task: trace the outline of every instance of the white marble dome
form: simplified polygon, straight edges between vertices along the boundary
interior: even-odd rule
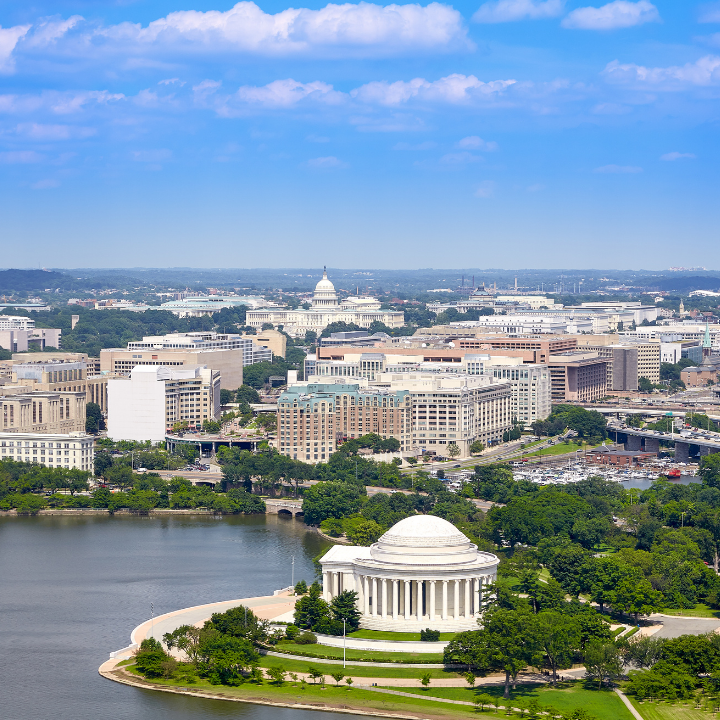
[[[323,272],[323,278],[317,284],[314,292],[312,304],[315,307],[333,307],[338,305],[338,300],[334,285],[328,278],[325,268]]]
[[[477,547],[451,523],[439,517],[428,515],[414,515],[398,522],[383,535],[370,549],[371,558],[379,562],[401,565],[454,565],[476,562],[478,557]]]

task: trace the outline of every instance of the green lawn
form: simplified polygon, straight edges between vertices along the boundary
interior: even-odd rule
[[[638,702],[634,697],[628,696],[631,702],[645,720],[710,720],[716,717],[715,713],[701,710],[694,707],[694,703],[681,703],[673,704],[665,702]]]
[[[618,696],[610,690],[588,690],[582,682],[563,683],[556,689],[543,685],[519,685],[516,690],[511,692],[510,704],[527,706],[531,700],[536,700],[542,706],[551,706],[563,713],[582,707],[598,720],[633,720],[632,716]],[[433,687],[431,682],[428,691],[412,688],[405,689],[410,693],[459,700],[472,701],[479,694],[486,693],[498,698],[498,702],[503,705],[506,701],[502,698],[503,686],[479,686],[474,689],[466,688],[445,688]]]
[[[688,609],[674,609],[668,608],[660,610],[659,612],[668,615],[689,617],[720,618],[720,610],[713,609],[704,604],[697,604],[694,608]]]
[[[573,442],[566,444],[562,442],[532,453],[523,454],[523,457],[553,456],[571,453],[583,449],[587,445]]]
[[[434,664],[443,662],[443,657],[441,653],[412,653],[368,651],[353,649],[346,649],[346,659],[376,662],[399,663],[427,663]],[[318,644],[306,645],[300,645],[293,643],[286,642],[277,644],[275,651],[309,657],[343,658],[343,648],[330,647]]]
[[[212,693],[220,698],[233,698],[295,704],[295,703],[313,705],[318,709],[355,709],[361,711],[415,713],[417,717],[444,720],[469,720],[478,716],[473,708],[443,703],[423,698],[396,696],[355,688],[348,689],[347,685],[336,687],[333,680],[328,678],[330,682],[324,686],[307,683],[304,687],[299,683],[286,682],[281,686],[272,685],[267,681],[260,685],[247,682],[238,687],[212,685],[203,679],[189,686],[186,682],[170,680],[148,681],[153,685],[178,688],[205,693]],[[500,717],[493,712],[485,712],[488,717]]]
[[[270,656],[264,656],[260,663],[261,667],[283,667],[287,672],[308,673],[310,665],[325,671],[327,679],[334,672],[342,672],[351,677],[414,678],[419,678],[426,673],[430,673],[433,679],[459,677],[459,673],[445,670],[441,668],[433,668],[427,669],[417,668],[359,666],[348,664],[344,670],[341,665],[328,664],[316,659],[309,658],[303,659],[289,659]]]
[[[348,634],[348,637],[362,639],[384,640],[395,641],[421,641],[419,632],[406,633],[400,632],[393,632],[366,630],[362,629]],[[440,633],[440,641],[450,641],[455,635],[455,633]]]

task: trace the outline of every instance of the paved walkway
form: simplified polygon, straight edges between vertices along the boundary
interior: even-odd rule
[[[237,599],[187,608],[168,613],[147,621],[136,627],[131,636],[131,642],[139,645],[143,640],[149,637],[161,640],[164,634],[171,632],[183,625],[191,625],[200,626],[215,613],[221,613],[238,606],[243,605],[251,609],[260,619],[275,620],[291,618],[296,600],[287,591],[279,595]]]
[[[712,632],[716,632],[720,627],[720,619],[712,618],[684,617],[659,614],[653,614],[650,619],[662,622],[662,626],[652,635],[657,638],[675,638],[687,634],[692,634],[697,635]]]

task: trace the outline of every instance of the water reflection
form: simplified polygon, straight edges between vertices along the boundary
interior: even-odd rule
[[[2,716],[11,720],[42,720],[49,718],[136,720],[140,718],[184,720],[237,717],[259,720],[330,720],[348,716],[204,700],[140,690],[112,683],[97,676],[97,669],[109,651],[128,645],[130,630],[149,616],[151,601],[157,615],[191,605],[269,593],[290,583],[291,559],[295,555],[295,580],[314,578],[312,559],[326,545],[318,535],[307,530],[301,521],[270,515],[250,518],[235,517],[219,519],[182,516],[147,518],[92,516],[72,517],[0,518],[0,635],[4,647],[0,659],[0,675],[3,685]]]

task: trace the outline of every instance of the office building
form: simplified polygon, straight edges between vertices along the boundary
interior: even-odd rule
[[[545,419],[551,411],[550,375],[546,364],[524,364],[522,358],[493,355],[465,354],[460,363],[423,361],[418,356],[355,351],[357,353],[346,353],[343,360],[318,360],[314,357],[305,364],[306,380],[313,382],[323,382],[331,378],[341,378],[348,382],[362,378],[372,382],[379,378],[381,373],[450,373],[462,375],[487,375],[511,384],[511,416],[521,422],[528,424],[536,420]]]
[[[108,382],[108,437],[114,441],[125,440],[163,442],[168,431],[177,423],[186,423],[190,429],[199,428],[207,420],[216,420],[220,415],[220,374],[206,366],[171,367],[154,365],[133,367],[128,377],[111,378]]]
[[[12,433],[0,430],[0,460],[6,459],[39,464],[51,468],[76,469],[92,473],[94,469],[94,437],[83,432],[74,432],[66,434],[46,433],[26,433],[22,432]]]
[[[329,325],[336,322],[343,322],[355,324],[362,328],[368,328],[375,322],[380,322],[390,328],[398,328],[404,326],[404,313],[399,311],[386,311],[380,309],[380,302],[373,298],[352,297],[340,302],[333,284],[327,277],[325,270],[322,279],[317,283],[310,309],[267,308],[248,310],[246,314],[246,325],[259,329],[264,325],[282,326],[283,330],[293,337],[302,337],[308,330],[319,334]]]
[[[553,404],[567,401],[583,403],[596,401],[604,397],[607,393],[607,376],[606,361],[600,358],[593,352],[572,352],[554,355],[548,360],[551,382],[551,395]]]
[[[63,434],[85,431],[86,411],[86,401],[85,392],[22,392],[27,389],[16,386],[9,388],[2,386],[0,390],[0,407],[2,414],[0,433],[23,433],[27,434],[40,433]],[[10,395],[7,390],[14,391]]]
[[[255,335],[243,335],[242,337],[253,342],[257,346],[271,351],[272,354],[269,359],[267,357],[263,358],[258,350],[253,351],[253,357],[258,357],[252,362],[259,362],[264,360],[271,361],[273,356],[285,358],[287,347],[287,336],[279,331],[270,329],[258,330]]]

